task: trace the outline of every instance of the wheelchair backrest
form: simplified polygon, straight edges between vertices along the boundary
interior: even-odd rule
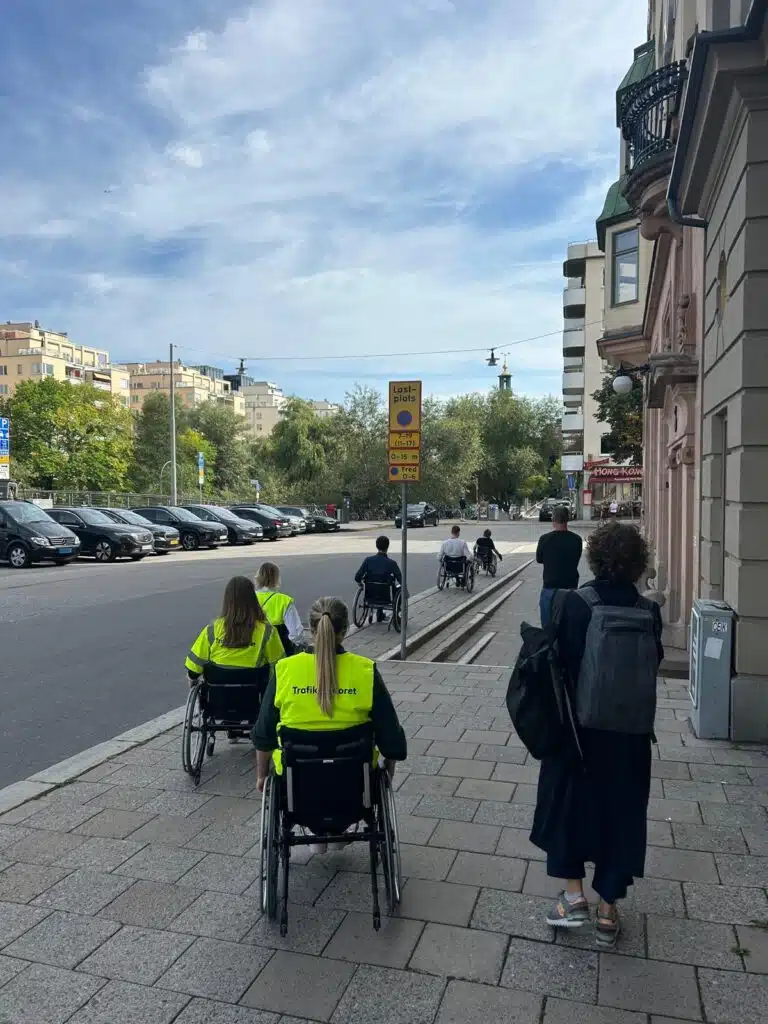
[[[448,573],[455,574],[463,573],[465,568],[465,557],[448,557],[446,556],[444,560],[445,568]]]
[[[365,602],[368,607],[375,608],[388,608],[392,606],[393,599],[392,592],[392,584],[389,582],[368,582],[366,581],[364,585],[365,591]]]
[[[370,813],[373,803],[372,763],[374,746],[372,724],[365,723],[348,729],[317,732],[280,727],[280,737],[286,792],[286,809],[292,823],[305,827],[317,834],[340,832]]]
[[[268,664],[253,668],[229,667],[208,663],[203,670],[204,697],[206,712],[216,720],[235,722],[249,721],[255,723],[258,716],[262,698],[270,679],[273,667]]]

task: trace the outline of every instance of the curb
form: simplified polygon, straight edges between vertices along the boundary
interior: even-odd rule
[[[472,645],[458,661],[457,664],[462,665],[471,665],[475,659],[493,639],[496,635],[496,631],[491,631],[479,639],[474,645]]]
[[[431,662],[444,662],[451,653],[459,647],[482,626],[484,622],[494,614],[522,585],[523,581],[518,581],[507,591],[503,593],[486,608],[474,615],[467,625],[458,632],[453,634],[434,654],[430,659]]]
[[[497,591],[508,585],[510,581],[516,578],[534,562],[530,559],[508,573],[480,592],[472,596],[444,615],[408,638],[406,646],[406,657],[434,638],[441,630],[455,621]],[[400,645],[398,644],[377,657],[376,661],[387,661],[400,660]]]

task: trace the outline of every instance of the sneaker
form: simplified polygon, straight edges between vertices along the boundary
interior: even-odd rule
[[[612,948],[616,945],[621,929],[620,918],[615,906],[611,915],[607,916],[599,914],[596,919],[595,932],[596,944],[602,948]]]
[[[565,891],[562,891],[553,907],[547,915],[546,920],[549,925],[555,928],[578,928],[584,925],[589,919],[589,904],[583,896],[577,901],[569,901]]]

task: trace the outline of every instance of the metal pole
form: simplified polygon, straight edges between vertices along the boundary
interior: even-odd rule
[[[478,523],[480,520],[479,492],[479,477],[476,477],[476,516]]]
[[[170,372],[170,434],[171,490],[171,504],[175,506],[178,500],[177,481],[176,440],[175,390],[174,377],[174,347],[171,342],[169,350],[170,354],[169,366]]]
[[[401,574],[402,578],[401,597],[401,633],[400,660],[404,662],[407,658],[407,634],[408,612],[407,565],[407,483],[403,482],[402,487],[401,514],[402,519],[401,526],[402,537],[401,542],[402,561]]]

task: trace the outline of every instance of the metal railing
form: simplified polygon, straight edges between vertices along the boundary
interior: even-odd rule
[[[627,142],[625,172],[627,176],[637,172],[647,163],[660,155],[674,150],[676,140],[673,130],[674,119],[679,111],[681,98],[686,76],[686,61],[680,61],[660,68],[629,89],[623,100],[620,117],[622,134]]]

